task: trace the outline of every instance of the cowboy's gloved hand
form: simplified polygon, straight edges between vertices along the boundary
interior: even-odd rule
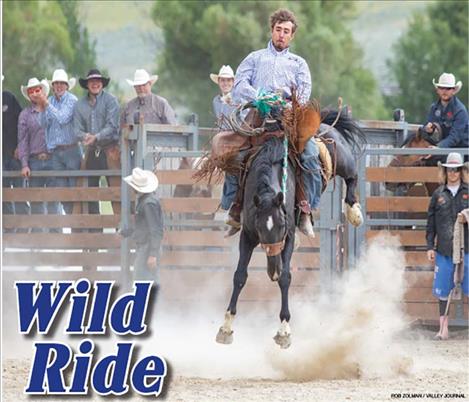
[[[434,123],[430,122],[428,123],[424,126],[424,130],[428,133],[430,133],[430,134],[434,132],[435,128],[435,127]]]

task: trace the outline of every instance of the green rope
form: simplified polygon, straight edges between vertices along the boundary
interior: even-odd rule
[[[263,118],[269,114],[273,106],[279,105],[284,107],[286,104],[285,100],[282,99],[282,97],[276,94],[264,92],[263,90],[260,90],[257,95],[255,100],[252,103],[255,108],[259,111],[261,117]]]
[[[284,143],[284,152],[283,163],[282,184],[282,192],[284,196],[284,204],[286,201],[287,186],[288,172],[288,140],[287,135],[285,135],[283,145]]]

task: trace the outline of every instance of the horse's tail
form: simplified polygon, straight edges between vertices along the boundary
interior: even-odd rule
[[[354,148],[361,149],[366,142],[366,137],[364,131],[360,127],[357,122],[348,116],[342,111],[339,116],[339,110],[327,109],[323,109],[321,112],[321,120],[323,124],[331,125],[335,123],[334,128],[341,134],[343,138],[350,146]]]

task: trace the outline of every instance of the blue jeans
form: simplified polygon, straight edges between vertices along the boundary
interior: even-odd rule
[[[238,180],[237,176],[228,174],[225,174],[225,181],[223,187],[221,202],[221,208],[225,210],[229,209],[234,201],[239,187]]]
[[[29,180],[29,187],[55,187],[55,178],[51,177],[34,177],[34,171],[44,171],[53,170],[52,163],[52,159],[46,160],[41,160],[34,158],[29,158],[29,167],[32,172],[32,175]],[[46,210],[48,214],[58,214],[58,202],[31,202],[31,214],[46,214]]]
[[[82,156],[81,151],[78,145],[63,149],[57,149],[53,150],[51,162],[53,170],[61,171],[66,170],[80,170]],[[76,177],[55,177],[55,187],[75,187],[77,179]],[[73,202],[63,202],[62,204],[66,214],[71,214],[73,209]]]
[[[305,191],[308,197],[308,201],[312,209],[319,209],[322,186],[321,169],[319,161],[319,149],[313,137],[306,144],[305,148],[301,156],[301,161],[303,165],[308,171],[304,173],[304,181]]]
[[[3,202],[3,214],[8,215],[18,214],[25,215],[29,214],[29,205],[25,202]],[[20,161],[9,156],[4,156],[3,161],[3,171],[21,171],[21,165]],[[2,183],[3,187],[8,188],[19,188],[23,187],[23,179],[19,177],[17,178],[3,178]]]
[[[305,148],[301,156],[301,162],[308,171],[303,173],[304,177],[305,192],[306,192],[310,206],[314,209],[319,208],[322,185],[321,170],[319,162],[319,149],[314,139],[310,139],[307,143]],[[223,193],[221,201],[221,207],[225,210],[229,209],[235,198],[239,186],[237,176],[226,174],[223,189]]]

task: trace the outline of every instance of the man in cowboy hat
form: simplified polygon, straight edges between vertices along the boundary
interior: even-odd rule
[[[220,93],[214,97],[212,104],[213,106],[213,110],[217,120],[217,126],[222,129],[230,128],[226,125],[225,118],[229,117],[232,112],[235,108],[234,102],[232,100],[232,96],[231,92],[234,84],[234,73],[232,69],[229,65],[223,65],[220,69],[218,74],[210,73],[210,79],[219,86]]]
[[[241,63],[236,72],[233,94],[234,100],[238,103],[250,102],[256,99],[259,90],[270,93],[279,93],[286,98],[291,97],[291,89],[295,88],[300,102],[305,103],[309,100],[312,88],[310,70],[305,60],[301,57],[290,52],[289,47],[290,43],[294,38],[298,24],[295,16],[291,11],[284,9],[279,9],[270,16],[271,38],[266,48],[250,53]],[[311,211],[319,207],[322,184],[321,171],[319,163],[319,150],[313,137],[307,143],[301,157],[302,162],[307,171],[303,172],[305,189],[309,199],[301,201],[300,206],[301,212],[299,229],[308,236],[315,236],[311,220]],[[231,216],[236,219],[241,207],[234,205],[230,211]]]
[[[40,107],[37,103],[38,99],[46,99],[49,92],[49,85],[46,79],[40,81],[36,77],[29,79],[27,86],[21,86],[21,92],[26,99],[32,104],[21,111],[18,121],[18,154],[21,165],[21,172],[23,177],[29,180],[29,187],[55,187],[55,180],[51,177],[39,177],[31,176],[31,171],[43,171],[54,170],[52,165],[51,156],[46,144],[46,137],[44,128],[41,125],[39,120]],[[32,214],[45,214],[44,203],[40,202],[30,202]],[[57,214],[57,202],[47,202],[46,206],[48,214]],[[33,228],[33,232],[41,232],[41,228]]]
[[[74,114],[74,128],[76,136],[80,139],[86,148],[85,153],[84,168],[91,170],[120,169],[119,130],[119,105],[116,97],[103,89],[110,83],[110,78],[103,76],[98,69],[91,69],[85,78],[79,78],[80,86],[87,90],[87,94],[78,100]],[[99,214],[99,202],[89,202],[89,214]],[[89,187],[99,187],[99,177],[89,177],[88,182]],[[118,177],[111,177],[107,179],[109,186],[120,186],[120,181]],[[120,212],[120,203],[112,202],[113,209],[116,214]]]
[[[18,149],[17,151],[18,137],[17,132],[19,115],[22,109],[18,101],[12,92],[3,89],[2,94],[2,167],[4,171],[17,171],[21,169],[20,161],[18,159]],[[3,214],[8,215],[18,214],[27,215],[29,212],[28,204],[24,202],[2,202]],[[2,186],[6,188],[17,187],[22,187],[22,180],[18,178],[8,178],[4,177],[2,181]],[[12,229],[4,229],[5,232],[10,232]],[[4,77],[2,74],[2,82]]]
[[[132,174],[122,179],[135,190],[138,198],[136,206],[135,225],[132,236],[137,246],[137,253],[134,265],[134,280],[154,280],[159,283],[159,275],[157,271],[158,259],[160,258],[161,242],[163,238],[163,229],[164,225],[162,208],[155,192],[158,186],[158,179],[154,173],[137,167],[133,169]]]
[[[77,101],[77,97],[69,91],[76,85],[76,78],[69,78],[64,69],[56,69],[50,82],[53,90],[53,95],[48,98],[42,93],[35,95],[33,100],[39,107],[41,112],[39,116],[41,125],[45,129],[46,137],[46,142],[48,150],[51,155],[51,162],[52,170],[76,170],[80,169],[81,153],[78,143],[78,139],[73,128],[73,118],[74,108]],[[75,187],[76,183],[76,178],[72,177],[57,177],[54,184],[58,187]],[[73,204],[70,201],[63,203],[64,211],[68,214],[72,213]]]
[[[439,301],[440,329],[436,336],[437,339],[448,339],[448,317],[445,313],[449,293],[454,286],[453,279],[454,270],[453,263],[453,229],[459,212],[469,207],[468,185],[460,179],[463,166],[463,159],[460,153],[450,153],[447,158],[446,163],[439,163],[441,180],[442,185],[436,189],[432,196],[428,210],[426,235],[427,247],[427,256],[430,262],[435,263],[433,289],[433,294]],[[469,292],[467,279],[468,277],[468,266],[466,257],[464,269],[466,280],[462,285],[467,296]],[[464,226],[464,235],[465,241],[464,248],[466,256],[469,249],[467,241],[468,227],[466,222]]]
[[[455,75],[448,73],[443,73],[439,78],[438,82],[432,81],[439,99],[431,105],[426,124],[424,124],[424,128],[427,133],[433,134],[439,125],[441,132],[441,139],[438,140],[437,146],[441,148],[467,148],[469,145],[469,133],[468,129],[469,123],[468,113],[466,108],[462,102],[455,96],[460,90],[462,86],[462,81],[456,82]]]
[[[143,118],[144,123],[157,124],[177,124],[174,111],[166,99],[156,94],[152,93],[152,86],[158,79],[158,75],[150,75],[145,69],[136,69],[133,80],[126,79],[127,83],[134,87],[137,96],[131,100],[125,105],[121,114],[121,126],[134,124],[136,115]]]

